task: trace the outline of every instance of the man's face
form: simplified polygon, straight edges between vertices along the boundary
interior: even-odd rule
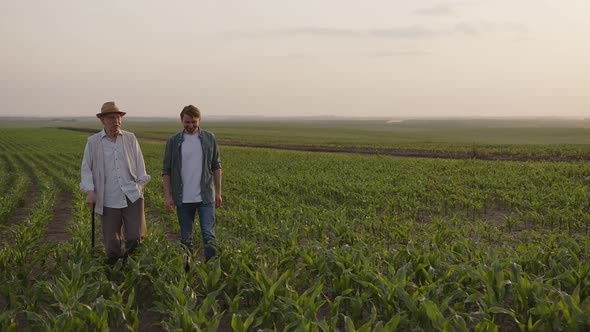
[[[194,134],[197,130],[199,126],[200,122],[200,118],[196,117],[192,117],[189,115],[184,114],[182,118],[182,122],[185,132],[189,134]]]
[[[115,113],[111,114],[109,114],[101,117],[100,119],[103,124],[104,127],[107,132],[118,132],[120,128],[122,122],[122,118],[121,114]]]

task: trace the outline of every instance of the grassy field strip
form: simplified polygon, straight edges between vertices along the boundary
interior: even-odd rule
[[[54,204],[57,190],[52,181],[37,168],[32,160],[20,156],[15,158],[21,166],[24,162],[31,170],[39,184],[40,189],[36,197],[29,216],[16,224],[12,224],[4,233],[10,237],[2,243],[0,254],[0,261],[3,281],[0,285],[0,293],[6,305],[0,318],[0,329],[9,331],[16,321],[16,313],[23,313],[26,309],[36,305],[38,300],[34,283],[35,276],[39,275],[45,262],[48,249],[40,242],[46,227],[51,218],[50,212]]]
[[[247,239],[246,247],[263,252],[269,249],[259,243],[273,243],[274,248],[284,245],[297,247],[310,243],[321,248],[340,248],[371,243],[370,250],[360,251],[365,258],[382,246],[384,254],[393,249],[421,243],[431,244],[433,240],[421,238],[426,234],[434,234],[441,237],[435,242],[439,247],[456,238],[460,246],[487,248],[490,244],[494,250],[503,243],[534,241],[538,245],[543,233],[525,230],[519,234],[512,234],[505,223],[497,226],[487,223],[485,210],[510,207],[532,210],[536,207],[530,201],[547,204],[547,210],[534,226],[556,226],[569,229],[567,238],[572,237],[572,228],[563,226],[578,223],[576,216],[584,215],[584,205],[567,204],[559,225],[551,222],[551,211],[562,206],[564,201],[584,201],[587,197],[585,178],[588,166],[578,163],[558,166],[550,163],[489,163],[473,161],[436,161],[397,159],[377,157],[358,157],[284,152],[290,158],[280,158],[281,153],[261,150],[256,153],[249,149],[223,149],[226,160],[226,192],[235,190],[233,181],[246,182],[235,186],[242,189],[235,202],[230,201],[228,210],[222,210],[220,219],[240,228],[232,237]],[[505,265],[519,257],[518,253],[508,251]],[[576,247],[576,254],[588,255],[588,246]],[[438,271],[444,271],[450,268],[444,265],[438,269],[432,264],[438,261],[428,259],[427,263]],[[384,255],[373,260],[376,267],[383,264]],[[475,262],[487,256],[476,251],[477,256],[469,261]],[[524,228],[527,221],[513,222]],[[419,215],[429,216],[429,220],[420,220]],[[565,192],[561,189],[569,186],[574,190]],[[402,261],[392,265],[403,266],[407,263]],[[239,160],[239,165],[231,165],[232,160]],[[327,270],[317,275],[331,275]],[[291,194],[285,196],[279,187]],[[458,238],[447,235],[458,233]],[[354,165],[353,169],[347,170],[348,165]],[[482,260],[482,267],[486,267],[486,261]],[[429,252],[427,245],[422,252]],[[286,255],[275,253],[278,258]],[[577,226],[578,231],[585,229]],[[474,241],[468,244],[462,241]]]
[[[45,153],[36,155],[39,157],[39,162],[43,162],[48,163],[49,169],[55,169],[62,170],[66,172],[68,177],[80,177],[80,170],[82,157],[81,153],[79,156],[73,155],[68,156],[61,154],[50,154]]]
[[[574,123],[570,123],[571,127],[555,127],[546,122],[540,127],[530,127],[525,124],[521,127],[499,123],[497,128],[484,121],[478,127],[460,125],[444,127],[437,126],[437,121],[426,122],[419,126],[405,126],[400,127],[382,122],[356,121],[346,124],[341,121],[276,122],[267,121],[263,123],[245,122],[224,122],[206,121],[203,128],[214,131],[220,144],[225,145],[287,147],[291,149],[329,148],[376,154],[410,155],[454,159],[511,160],[538,160],[561,161],[590,160],[590,140],[587,128],[581,128]],[[137,136],[164,141],[168,137],[180,129],[179,124],[172,122],[143,122],[127,121],[125,127],[134,132]],[[87,131],[87,136],[100,130],[98,122],[87,125],[80,123],[75,127],[70,130]],[[37,129],[49,138],[62,133],[52,128]],[[10,134],[17,130],[4,128],[3,131]]]
[[[11,187],[10,183],[12,178],[10,175],[10,171],[8,163],[8,161],[4,155],[0,155],[0,194],[3,196],[7,193],[9,188]]]
[[[80,174],[79,165],[75,165],[72,163],[63,163],[59,160],[54,159],[53,157],[47,154],[35,154],[35,159],[38,164],[38,167],[42,168],[45,172],[53,178],[61,190],[73,193],[79,191]]]
[[[185,257],[179,243],[167,240],[166,232],[179,230],[175,216],[164,211],[160,174],[163,142],[140,141],[152,180],[145,189],[148,227],[148,238],[126,264],[105,265],[101,246],[90,252],[90,217],[84,194],[78,191],[80,159],[87,133],[59,132],[48,146],[40,136],[11,133],[13,138],[47,150],[22,155],[27,164],[60,188],[72,189],[71,240],[43,250],[42,272],[23,290],[23,280],[3,273],[1,283],[12,283],[16,296],[0,294],[11,307],[0,314],[0,326],[5,331],[21,323],[37,330],[113,329],[117,330],[147,328],[147,320],[165,330],[254,330],[357,331],[425,330],[482,331],[507,330],[585,330],[590,328],[590,241],[588,237],[588,164],[579,162],[489,162],[474,160],[437,160],[221,147],[225,206],[217,211],[217,231],[221,252],[219,258],[207,264],[195,262],[187,274],[183,269]],[[196,230],[195,242],[201,241]]]
[[[385,157],[367,157],[313,154],[260,150],[256,155],[264,161],[250,173],[241,166],[239,176],[228,176],[225,184],[230,190],[233,185],[251,188],[239,196],[239,202],[233,212],[245,209],[252,212],[260,200],[270,191],[278,197],[270,208],[262,208],[262,213],[255,218],[270,218],[275,221],[282,219],[279,213],[294,213],[292,209],[281,208],[283,203],[290,203],[300,207],[319,206],[311,215],[333,214],[332,218],[356,218],[362,220],[363,216],[382,217],[387,220],[410,219],[427,222],[432,216],[443,217],[457,215],[473,220],[490,218],[496,212],[501,212],[499,223],[504,224],[503,216],[511,218],[509,226],[522,228],[533,225],[540,225],[586,228],[579,218],[586,216],[588,197],[586,174],[590,171],[585,163],[556,164],[550,163],[489,163],[478,161],[432,161],[413,159],[393,159]],[[228,151],[244,151],[239,155],[246,162],[257,163],[249,158],[251,149]],[[279,162],[283,155],[289,155],[290,163]],[[306,163],[314,163],[316,169],[310,170]],[[342,166],[355,163],[352,170]],[[561,214],[558,219],[556,211]]]
[[[5,176],[10,176],[11,179],[5,182],[10,185],[9,186],[0,198],[0,225],[6,224],[9,219],[13,215],[17,208],[24,205],[25,195],[31,183],[31,181],[27,175],[18,164],[14,154],[5,154],[5,159],[7,162],[7,169],[11,169],[11,172]]]
[[[39,327],[53,329],[70,329],[85,326],[87,321],[98,328],[106,326],[126,326],[135,330],[139,323],[138,319],[140,310],[149,310],[152,296],[151,276],[145,269],[144,264],[148,266],[160,266],[164,262],[170,262],[183,256],[164,239],[164,233],[160,226],[148,219],[148,239],[140,249],[138,255],[128,261],[126,267],[135,266],[131,270],[123,271],[120,265],[116,268],[119,273],[112,273],[102,265],[101,253],[102,247],[98,246],[96,256],[91,256],[83,251],[90,247],[89,238],[89,212],[84,203],[85,196],[75,191],[74,200],[75,207],[71,226],[72,240],[67,243],[54,253],[56,265],[45,281],[39,282],[39,287],[43,288],[45,297],[51,299],[45,306],[52,308],[61,308],[65,306],[77,312],[72,313],[74,319],[67,319],[54,310],[46,311],[42,317],[29,312],[31,324]],[[64,169],[62,163],[40,155],[37,159],[42,160],[47,173],[60,179],[60,186],[66,188],[76,188],[78,181],[78,165]],[[96,292],[101,292],[101,296],[90,304],[92,310],[83,309],[87,306],[84,299],[96,298]],[[71,296],[80,296],[80,302],[68,300]],[[91,270],[90,281],[85,274],[79,274],[87,270]],[[93,285],[100,285],[99,289],[86,287],[86,283]],[[178,260],[178,269],[182,269],[183,263]],[[144,304],[140,309],[136,298]],[[152,258],[159,258],[161,260],[153,263]],[[163,253],[169,257],[160,258]],[[79,285],[83,278],[85,285]],[[59,167],[61,173],[54,172]],[[133,285],[133,289],[128,289],[128,285]]]
[[[84,202],[85,196],[77,190],[79,179],[74,168],[63,168],[63,164],[49,159],[45,156],[36,156],[35,160],[41,160],[40,166],[46,174],[55,180],[61,190],[71,190],[73,194],[73,213],[70,225],[71,240],[47,249],[47,256],[42,274],[35,279],[34,284],[36,295],[34,305],[28,305],[24,311],[28,325],[35,329],[46,330],[77,330],[89,327],[104,330],[111,321],[111,326],[137,326],[137,312],[132,308],[133,296],[128,300],[128,293],[120,290],[118,282],[109,280],[102,263],[103,259],[99,253],[93,255],[90,249],[90,213]]]
[[[494,158],[522,158],[564,160],[578,159],[583,160],[590,159],[590,141],[587,128],[560,128],[547,123],[539,123],[531,128],[522,122],[521,127],[513,125],[517,122],[505,123],[490,121],[482,121],[475,126],[463,124],[459,121],[423,121],[417,125],[387,124],[383,121],[319,121],[301,122],[296,121],[234,122],[225,122],[206,121],[202,125],[213,131],[221,144],[276,145],[311,147],[360,148],[372,151],[381,149],[386,150],[415,151],[422,154],[444,155],[483,159]],[[130,122],[126,125],[139,136],[164,139],[179,129],[178,125],[171,122],[154,122],[138,123]]]
[[[164,223],[167,230],[171,231],[175,234],[179,234],[180,230],[177,219],[176,214],[166,212],[164,206],[164,198],[162,192],[163,188],[161,172],[162,174],[162,158],[164,151],[164,142],[153,142],[140,140],[140,144],[144,155],[147,173],[151,176],[151,180],[145,189],[145,198],[146,214],[157,217],[159,221]],[[195,236],[200,236],[200,234],[195,234]]]

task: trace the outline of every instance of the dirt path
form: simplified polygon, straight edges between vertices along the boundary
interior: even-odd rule
[[[545,161],[564,162],[581,161],[589,158],[582,156],[578,157],[570,156],[535,156],[493,152],[481,152],[476,150],[468,151],[446,151],[410,149],[379,148],[365,147],[342,147],[320,146],[292,145],[270,144],[253,144],[231,143],[220,143],[220,145],[230,146],[262,148],[316,152],[348,153],[370,155],[383,155],[401,157],[423,158],[436,159],[457,159],[459,160],[472,159],[494,161]],[[139,137],[145,140],[156,141],[155,139],[145,138]]]
[[[162,327],[158,325],[163,318],[161,314],[153,311],[149,309],[140,309],[138,312],[139,323],[138,330],[140,332],[155,332],[166,331]]]
[[[71,217],[71,193],[67,192],[59,192],[58,194],[56,203],[53,209],[53,217],[46,230],[43,242],[62,242],[67,241],[70,237],[68,227]]]

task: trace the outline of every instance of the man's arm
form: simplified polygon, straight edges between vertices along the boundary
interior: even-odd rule
[[[163,181],[163,187],[165,203],[165,207],[167,211],[171,212],[173,209],[175,205],[172,194],[170,176],[168,175],[163,175],[162,179]]]
[[[162,173],[163,187],[165,203],[165,207],[167,211],[171,212],[175,205],[173,198],[171,184],[171,172],[172,146],[172,139],[170,138],[166,141],[166,145],[163,160]]]
[[[87,194],[86,202],[92,210],[92,205],[96,203],[96,196],[94,192],[94,187],[92,171],[90,166],[92,162],[91,161],[90,145],[88,141],[86,144],[82,162],[81,167],[81,175],[80,190]]]
[[[219,168],[214,171],[213,175],[214,179],[215,197],[215,207],[217,208],[221,207],[222,203],[221,188],[221,182],[222,172],[221,168]]]
[[[140,146],[135,136],[134,137],[137,152],[135,156],[136,160],[136,165],[137,169],[135,170],[138,180],[138,181],[142,188],[144,188],[146,184],[150,181],[151,177],[147,174],[143,154]]]

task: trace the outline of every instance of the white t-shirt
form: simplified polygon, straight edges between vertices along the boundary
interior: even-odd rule
[[[201,194],[201,182],[203,159],[203,153],[200,139],[197,133],[192,135],[185,133],[181,148],[181,156],[182,162],[181,169],[181,173],[183,189],[182,203],[196,203],[202,201]]]

